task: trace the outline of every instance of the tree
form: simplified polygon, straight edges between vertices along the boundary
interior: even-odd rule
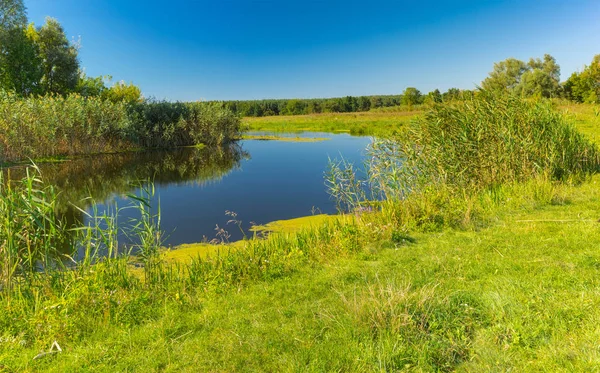
[[[314,113],[320,113],[323,111],[319,102],[315,100],[311,100],[308,104],[307,111],[307,113],[311,114]]]
[[[441,103],[442,101],[442,95],[438,88],[433,91],[429,92],[423,101],[427,103]]]
[[[451,88],[442,94],[442,99],[444,102],[448,102],[456,100],[459,100],[461,97],[461,93],[460,89],[456,88]]]
[[[34,28],[32,24],[26,29],[16,27],[7,31],[4,35],[3,40],[3,54],[0,65],[0,85],[4,88],[15,92],[20,95],[27,95],[40,92],[40,80],[42,76],[41,64],[41,60],[38,47],[33,39]]]
[[[123,80],[115,84],[109,89],[102,91],[102,97],[113,102],[124,102],[130,104],[142,101],[143,98],[141,92],[140,88],[136,86],[132,83],[126,84]]]
[[[495,63],[493,70],[489,75],[482,83],[482,87],[487,90],[500,92],[505,91],[511,91],[517,87],[524,72],[528,70],[527,65],[522,61],[513,58],[509,58],[503,61]]]
[[[553,79],[551,75],[548,74],[541,69],[533,69],[524,73],[519,84],[518,92],[525,97],[546,97],[546,98],[559,96],[560,85],[558,81]]]
[[[18,71],[20,56],[15,56],[15,53],[19,55],[27,54],[27,44],[23,34],[25,26],[27,22],[25,7],[22,0],[0,0],[0,87],[10,90],[15,90],[14,87],[20,85],[19,82],[13,82],[14,78],[20,75]]]
[[[377,96],[371,96],[370,100],[371,102],[370,108],[378,108],[383,106],[383,101],[381,97]]]
[[[358,109],[361,111],[367,111],[370,109],[371,105],[371,100],[366,96],[360,96],[358,99]]]
[[[79,78],[79,62],[77,56],[77,48],[69,43],[63,28],[58,21],[52,18],[47,18],[45,24],[38,30],[36,41],[39,47],[42,60],[42,69],[43,73],[41,81],[42,86],[45,92],[64,94],[74,91],[77,85]]]
[[[528,63],[518,60],[514,58],[510,58],[494,64],[494,69],[482,83],[483,88],[491,91],[515,93],[528,97],[532,96],[545,97],[555,97],[559,96],[561,88],[560,83],[560,67],[551,55],[545,54],[543,60],[538,58],[531,58]]]
[[[24,5],[23,0],[0,0],[0,30],[4,31],[9,30],[16,28],[23,28],[27,23],[26,9]]]
[[[104,92],[108,89],[105,84],[105,80],[110,80],[111,78],[109,76],[105,77],[100,76],[94,78],[86,76],[86,73],[81,72],[75,91],[82,96],[87,97],[95,97],[102,96]]]
[[[589,66],[585,66],[583,71],[580,73],[573,73],[565,83],[564,86],[564,92],[566,97],[577,102],[600,103],[600,55],[596,55]]]
[[[410,106],[418,104],[420,104],[422,95],[420,91],[417,89],[413,87],[409,87],[404,90],[401,103],[404,105]]]

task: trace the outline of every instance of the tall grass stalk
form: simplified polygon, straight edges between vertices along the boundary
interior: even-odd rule
[[[449,104],[436,105],[422,117],[417,118],[403,135],[395,138],[377,139],[368,147],[365,169],[366,176],[362,177],[356,172],[356,167],[345,162],[331,163],[326,179],[329,192],[337,199],[338,205],[350,210],[360,209],[367,205],[376,206],[391,220],[405,229],[417,227],[427,230],[447,226],[460,226],[470,222],[474,216],[483,212],[477,210],[479,196],[493,193],[507,186],[534,182],[543,185],[554,182],[579,182],[600,169],[600,153],[597,147],[571,125],[553,106],[551,102],[541,101],[531,102],[508,96],[499,96],[483,91],[468,100]]]
[[[66,238],[64,225],[55,214],[56,191],[50,186],[45,186],[40,178],[38,170],[35,166],[27,171],[27,176],[14,186],[7,181],[4,172],[0,173],[0,286],[10,291],[16,280],[23,281],[28,281],[32,273],[48,268],[50,264],[49,258],[54,257],[57,253],[57,249],[63,246]]]
[[[197,102],[191,103],[147,102],[128,104],[120,102],[116,103],[98,98],[73,95],[65,96],[49,96],[22,98],[12,94],[0,91],[0,162],[12,162],[30,158],[37,158],[113,152],[142,148],[166,148],[199,144],[218,145],[239,137],[240,119],[229,110],[216,103]]]

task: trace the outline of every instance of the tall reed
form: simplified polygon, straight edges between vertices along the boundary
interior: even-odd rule
[[[239,137],[240,119],[229,110],[216,103],[197,102],[193,103],[146,102],[130,104],[119,102],[115,103],[95,97],[83,97],[75,94],[64,97],[60,96],[49,96],[22,98],[12,94],[0,91],[0,162],[11,162],[25,159],[111,152],[148,147],[157,148],[165,148],[200,144],[215,145],[227,142]]]
[[[15,185],[5,180],[4,172],[0,172],[0,287],[10,289],[14,284],[14,280],[18,277],[26,282],[31,274],[52,264],[49,258],[55,258],[58,251],[65,243],[65,226],[58,218],[55,212],[56,193],[52,187],[43,184],[35,167],[27,171],[27,176]]]
[[[484,90],[469,100],[448,105],[437,105],[422,118],[415,121],[397,146],[398,155],[403,161],[401,182],[405,188],[420,188],[425,185],[440,184],[469,189],[479,189],[516,181],[524,181],[546,173],[552,180],[563,180],[581,177],[600,170],[600,154],[597,147],[580,133],[547,101],[528,102],[513,96],[498,96]]]
[[[436,105],[424,116],[413,121],[409,129],[397,138],[377,139],[369,146],[364,177],[356,172],[356,167],[345,162],[331,163],[326,180],[329,191],[338,201],[338,206],[348,210],[354,210],[368,206],[379,208],[396,223],[404,227],[415,225],[425,229],[436,228],[446,225],[460,225],[471,220],[476,211],[478,195],[508,185],[538,180],[559,181],[578,181],[600,170],[600,153],[597,147],[578,131],[547,101],[525,101],[515,97],[499,96],[482,91],[465,101]]]

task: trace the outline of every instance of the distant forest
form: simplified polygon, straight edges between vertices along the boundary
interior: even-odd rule
[[[410,106],[418,105],[429,102],[440,102],[460,99],[473,93],[471,91],[452,88],[443,94],[437,89],[424,96],[417,88],[409,87],[400,95],[349,96],[337,98],[303,99],[276,99],[252,100],[220,101],[223,106],[242,116],[256,117],[278,115],[295,115],[319,113],[328,113],[361,112],[373,109],[403,105]]]
[[[590,65],[584,66],[583,71],[573,72],[566,81],[560,83],[560,67],[551,55],[547,54],[540,58],[532,58],[527,62],[512,58],[495,63],[492,71],[481,83],[481,87],[473,90],[463,90],[452,88],[442,94],[438,89],[423,95],[417,88],[407,87],[401,95],[366,96],[317,99],[277,99],[234,101],[220,101],[221,105],[239,115],[255,117],[277,115],[295,115],[319,113],[368,111],[373,109],[396,106],[405,106],[409,108],[416,105],[462,100],[470,97],[481,89],[502,94],[510,94],[528,98],[559,98],[581,103],[600,103],[600,54],[594,57]]]

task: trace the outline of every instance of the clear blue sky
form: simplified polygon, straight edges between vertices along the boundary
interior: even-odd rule
[[[177,0],[25,0],[30,21],[40,26],[47,15],[57,18],[65,28],[69,37],[81,38],[80,61],[89,76],[112,75],[115,80],[131,81],[141,87],[144,95],[172,100],[336,97],[350,95],[397,94],[410,85],[427,92],[437,88],[443,91],[451,87],[472,89],[492,70],[493,62],[513,57],[525,60],[548,53],[556,58],[561,67],[563,80],[600,53],[600,0],[433,1],[277,0],[248,1],[234,0],[189,1]]]

